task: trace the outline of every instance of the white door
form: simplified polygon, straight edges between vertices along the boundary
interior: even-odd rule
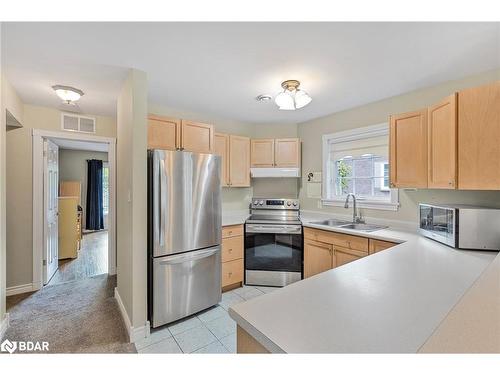
[[[44,285],[48,283],[58,268],[58,179],[58,146],[50,140],[44,140],[44,220],[44,258],[43,262],[44,266]]]

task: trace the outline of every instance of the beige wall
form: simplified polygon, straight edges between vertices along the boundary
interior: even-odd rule
[[[147,78],[145,73],[135,70],[131,70],[123,86],[117,102],[117,246],[117,289],[133,327],[138,328],[145,325],[147,318],[147,187]]]
[[[82,222],[85,230],[86,216],[87,182],[87,160],[92,159],[102,160],[104,162],[108,162],[108,153],[106,152],[87,151],[81,150],[59,149],[59,181],[79,181],[81,185],[81,205],[83,209]]]
[[[32,143],[32,129],[40,129],[61,131],[61,112],[57,109],[28,105],[23,105],[23,128],[12,128],[7,131],[7,154],[6,158],[7,164],[6,170],[7,180],[6,190],[7,202],[7,253],[6,257],[7,271],[7,287],[29,284],[32,282]],[[96,136],[116,137],[116,120],[109,117],[96,116]]]
[[[23,103],[12,86],[7,79],[2,79],[2,89],[4,93],[4,106],[17,121],[21,126],[23,123]],[[2,112],[5,114],[5,111]]]
[[[476,86],[500,79],[500,70],[495,70],[458,80],[448,82],[432,87],[411,92],[340,112],[318,119],[299,124],[297,133],[302,140],[302,182],[305,188],[305,180],[308,172],[322,171],[322,135],[344,130],[376,124],[388,121],[389,115],[414,110],[425,107],[458,90],[468,87]],[[428,190],[410,191],[400,190],[400,209],[396,212],[377,210],[362,210],[366,216],[406,221],[417,221],[417,203],[424,201],[431,202],[481,204],[500,207],[500,192],[491,192],[442,190]],[[319,200],[307,198],[305,189],[300,189],[301,205],[303,209],[320,211],[318,204]],[[324,207],[321,211],[344,214],[349,212],[342,208]]]
[[[6,227],[5,223],[6,215],[6,204],[5,185],[6,181],[5,164],[6,153],[5,150],[6,142],[5,144],[6,132],[4,101],[3,86],[2,53],[1,54],[2,48],[1,44],[2,38],[2,29],[3,25],[0,21],[0,328],[4,322],[4,320],[6,309],[6,268],[5,264],[6,256],[5,250],[6,244],[5,236],[6,232]]]

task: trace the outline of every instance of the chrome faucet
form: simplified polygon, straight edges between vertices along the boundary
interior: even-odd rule
[[[355,223],[362,223],[363,221],[361,217],[362,216],[358,216],[357,208],[356,197],[353,193],[349,193],[346,198],[344,206],[344,208],[348,209],[349,207],[349,197],[352,197],[353,203],[353,218],[352,222]]]

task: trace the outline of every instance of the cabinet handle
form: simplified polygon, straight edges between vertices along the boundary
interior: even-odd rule
[[[233,249],[231,248],[227,250],[229,251],[227,252],[230,252],[231,253]]]
[[[233,232],[232,231],[228,231],[228,234],[232,234]]]
[[[230,278],[232,276],[232,272],[229,272],[228,275]]]

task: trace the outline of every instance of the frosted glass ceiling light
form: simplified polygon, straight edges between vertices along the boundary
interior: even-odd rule
[[[305,106],[310,103],[312,99],[306,92],[299,89],[300,82],[296,80],[286,80],[281,85],[284,91],[277,94],[275,98],[275,102],[278,106],[280,110],[294,110],[299,109]]]
[[[83,91],[80,90],[73,87],[60,85],[56,85],[51,87],[53,88],[53,89],[56,93],[62,100],[68,104],[72,104],[72,103],[77,101],[81,98],[80,97],[84,95]]]

